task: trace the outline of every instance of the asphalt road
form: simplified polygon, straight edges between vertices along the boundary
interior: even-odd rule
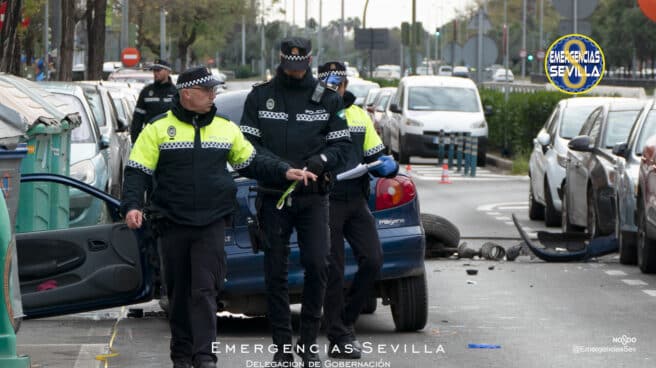
[[[329,367],[624,367],[655,367],[656,363],[650,342],[655,338],[656,276],[641,275],[637,267],[620,266],[616,256],[611,255],[590,262],[549,264],[525,255],[514,262],[497,262],[463,259],[433,259],[425,261],[429,290],[429,322],[423,330],[415,333],[395,333],[389,307],[380,305],[374,314],[362,316],[356,326],[358,336],[368,349],[364,358],[358,362],[332,360]],[[95,359],[98,354],[106,353],[114,336],[112,347],[117,356],[108,359],[107,367],[170,367],[168,356],[169,331],[156,303],[139,306],[146,314],[141,318],[126,317],[127,310],[118,309],[24,322],[18,336],[18,352],[31,356],[33,367],[70,368],[104,367],[104,363]],[[517,213],[523,226],[530,231],[545,229],[542,225],[527,219],[527,199],[528,181],[526,177],[508,176],[490,169],[479,170],[476,178],[467,178],[452,172],[452,184],[439,184],[441,172],[424,160],[414,160],[410,170],[418,189],[422,211],[447,217],[459,227],[464,241],[474,248],[486,241],[494,241],[504,246],[517,244],[518,233],[509,222],[511,213]],[[273,355],[267,352],[270,336],[266,318],[219,317],[219,359],[222,367],[261,367]],[[487,344],[489,348],[470,348],[469,344]],[[470,276],[464,271],[478,269],[478,275]],[[327,344],[326,338],[321,338],[319,344]]]

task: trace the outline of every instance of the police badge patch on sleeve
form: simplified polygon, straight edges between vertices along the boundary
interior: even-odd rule
[[[275,106],[275,101],[271,98],[269,98],[266,102],[266,107],[268,110],[272,110]]]

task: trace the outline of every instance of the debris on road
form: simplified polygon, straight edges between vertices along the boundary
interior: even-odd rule
[[[478,274],[478,270],[474,269],[467,269],[466,271],[468,275],[476,275]]]

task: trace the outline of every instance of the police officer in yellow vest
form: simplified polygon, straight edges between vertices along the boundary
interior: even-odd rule
[[[289,180],[317,179],[314,175],[299,169],[292,169],[289,164],[258,154],[233,122],[216,114],[214,103],[218,82],[206,67],[194,67],[180,74],[177,85],[179,95],[174,97],[172,108],[146,125],[135,143],[125,170],[122,209],[128,228],[135,229],[141,227],[144,192],[150,190],[152,211],[161,215],[159,240],[163,255],[166,283],[170,301],[169,318],[171,333],[170,355],[175,368],[201,367],[206,368],[216,367],[216,357],[210,349],[216,338],[216,297],[221,289],[226,272],[226,258],[224,249],[225,223],[235,209],[236,185],[226,166],[227,162],[242,175],[278,181],[283,185]]]
[[[356,338],[353,326],[369,296],[382,265],[382,250],[376,229],[375,221],[368,207],[369,187],[369,174],[359,178],[337,182],[330,194],[330,211],[331,249],[328,281],[324,305],[324,315],[329,343],[329,356],[333,358],[358,359],[361,357],[362,347]],[[374,128],[373,124],[366,112],[354,104],[355,96],[346,90],[348,85],[345,65],[340,62],[328,62],[318,68],[319,78],[330,86],[336,86],[338,92],[343,98],[346,109],[345,114],[352,141],[347,159],[337,172],[348,170],[362,163],[369,163],[379,160],[383,163],[371,171],[375,176],[394,177],[398,171],[398,165],[391,157],[383,155],[384,147]],[[358,262],[358,269],[349,289],[344,293],[344,237],[348,241]]]

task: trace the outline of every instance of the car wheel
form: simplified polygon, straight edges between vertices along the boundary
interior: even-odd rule
[[[532,220],[542,220],[544,216],[544,206],[536,201],[533,194],[533,188],[531,184],[529,184],[529,218]]]
[[[568,216],[567,185],[565,182],[562,189],[563,196],[562,200],[561,223],[561,228],[563,233],[574,232],[580,232],[583,230],[578,226],[574,225],[570,223]]]
[[[420,218],[425,231],[426,243],[426,257],[430,257],[434,256],[439,257],[449,257],[455,253],[460,242],[460,236],[459,229],[452,223],[443,217],[431,214],[421,213]]]
[[[561,222],[561,213],[555,209],[548,180],[545,178],[544,190],[545,194],[545,213],[544,211],[545,225],[551,227],[559,226]]]
[[[594,204],[594,196],[592,188],[588,186],[587,195],[587,222],[586,231],[590,239],[594,239],[600,235],[598,225],[597,216]]]
[[[419,330],[425,327],[427,320],[428,309],[427,296],[427,287],[425,274],[421,274],[423,275],[407,277],[395,280],[392,293],[393,297],[393,301],[391,305],[391,310],[396,330],[400,332],[410,332]]]
[[[656,242],[648,237],[647,232],[647,224],[645,212],[641,205],[639,205],[638,216],[637,251],[637,262],[640,269],[645,274],[656,273]]]
[[[361,313],[364,314],[372,314],[376,311],[377,307],[377,301],[376,297],[369,297],[366,302],[362,309]]]

